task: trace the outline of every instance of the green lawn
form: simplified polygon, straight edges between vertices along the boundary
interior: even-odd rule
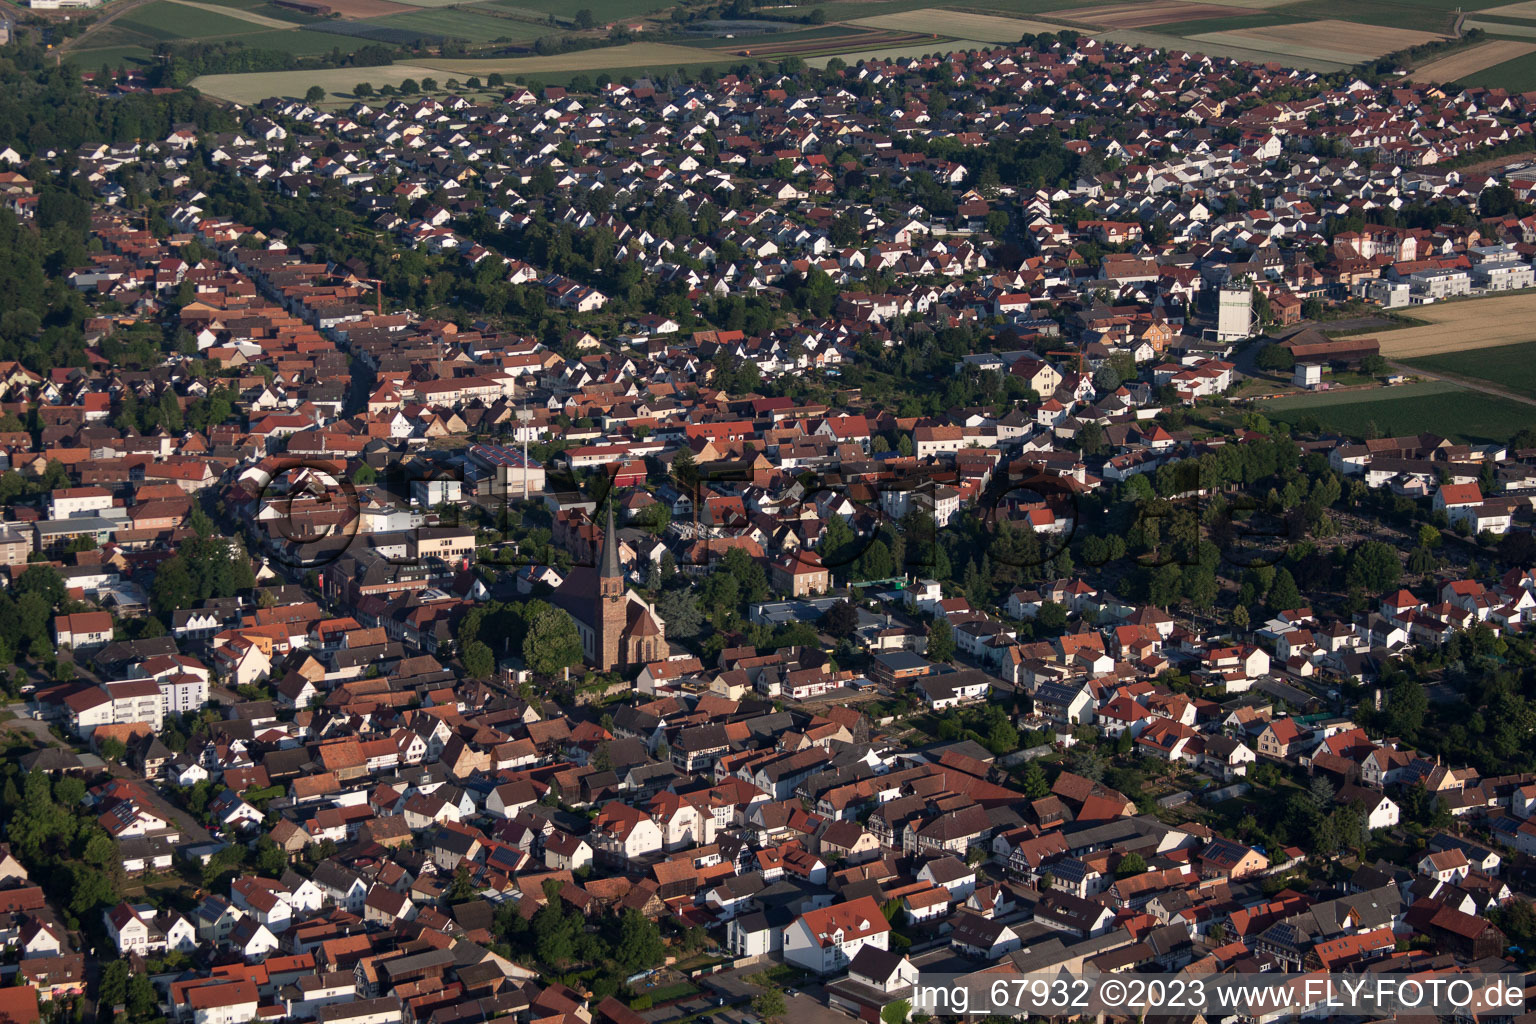
[[[1536,407],[1475,392],[1445,383],[1424,381],[1366,392],[1320,393],[1291,397],[1258,404],[1254,407],[1269,418],[1294,424],[1310,418],[1322,428],[1362,439],[1370,435],[1391,436],[1430,432],[1468,443],[1504,442],[1522,428],[1536,424]]]
[[[1489,381],[1506,390],[1536,398],[1536,341],[1405,360],[1403,364],[1435,373],[1443,373]]]

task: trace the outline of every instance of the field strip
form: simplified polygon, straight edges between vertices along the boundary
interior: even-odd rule
[[[296,29],[302,27],[299,23],[278,19],[243,9],[208,3],[200,3],[193,0],[169,0],[169,2],[182,6],[225,15],[232,18],[275,29]]]
[[[1360,24],[1324,19],[1300,24],[1231,30],[1194,35],[1192,39],[1328,60],[1358,61],[1444,38],[1433,33]]]
[[[986,50],[996,45],[994,41],[967,39],[949,39],[944,41],[922,40],[899,45],[835,53],[823,53],[814,57],[806,58],[807,65],[823,70],[834,57],[852,65],[862,60],[886,60],[920,56],[926,53],[936,53],[946,54],[959,51]]]
[[[1394,401],[1462,391],[1461,387],[1448,381],[1436,380],[1401,384],[1396,386],[1361,389],[1333,390],[1283,396],[1261,403],[1259,408],[1280,410],[1325,408],[1329,406],[1362,404]]]
[[[1353,66],[1354,60],[1343,61],[1324,59],[1300,55],[1283,56],[1271,49],[1257,47],[1252,44],[1232,45],[1214,41],[1198,42],[1192,39],[1144,30],[1122,30],[1108,33],[1095,33],[1096,37],[1119,43],[1162,48],[1174,51],[1205,54],[1262,64],[1277,61],[1287,66],[1324,72],[1341,71]]]
[[[1524,2],[1486,9],[1472,13],[1483,15],[1536,20],[1536,0],[1526,0]]]
[[[1382,333],[1378,338],[1383,357],[1401,359],[1520,343],[1536,337],[1536,291],[1528,291],[1517,295],[1459,301],[1447,304],[1413,308],[1414,318],[1429,321],[1429,325]]]
[[[1266,11],[1296,3],[1303,0],[1210,0],[1210,2],[1222,6],[1235,7],[1258,11]]]
[[[1363,58],[1357,51],[1337,49],[1311,45],[1299,41],[1271,42],[1255,39],[1236,31],[1204,33],[1188,37],[1192,43],[1211,43],[1228,46],[1245,46],[1251,49],[1262,49],[1279,57],[1298,57],[1322,60],[1343,64],[1353,64]]]
[[[1479,28],[1491,34],[1536,38],[1536,25],[1525,25],[1497,22],[1491,22],[1479,19],[1469,18],[1465,24],[1465,28]]]
[[[535,74],[543,72],[569,72],[594,71],[620,67],[652,67],[662,70],[682,65],[718,62],[721,55],[710,50],[663,43],[628,43],[619,46],[605,47],[554,55],[496,59],[459,59],[419,58],[417,63],[438,71],[474,75],[494,73],[510,74]]]
[[[356,83],[367,82],[376,89],[386,84],[398,87],[406,78],[420,78],[434,74],[434,68],[412,64],[396,64],[387,66],[353,67],[291,71],[237,73],[199,76],[191,81],[191,86],[211,96],[247,105],[255,104],[269,97],[302,97],[310,86],[319,85],[331,94],[350,93]]]
[[[1536,399],[1500,387],[1484,379],[1469,377],[1441,371],[1433,371],[1390,360],[1388,364],[1400,370],[1428,378],[1432,380],[1460,386],[1468,389],[1530,406],[1536,407]]]
[[[851,20],[849,24],[875,28],[937,34],[993,42],[1015,43],[1025,33],[1056,32],[1067,26],[1044,21],[928,8],[901,13],[875,16]]]
[[[1150,28],[1169,23],[1196,21],[1205,19],[1247,16],[1245,9],[1232,7],[1220,3],[1188,2],[1181,0],[1153,0],[1147,3],[1103,5],[1048,12],[1048,14],[1089,24],[1112,30]]]
[[[1454,82],[1464,76],[1525,55],[1536,50],[1536,43],[1525,43],[1514,40],[1494,40],[1428,63],[1412,72],[1409,79],[1420,82]]]

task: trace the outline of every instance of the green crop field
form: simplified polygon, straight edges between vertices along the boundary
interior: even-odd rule
[[[489,42],[503,39],[515,41],[532,40],[549,31],[529,22],[457,9],[425,9],[416,11],[367,20],[366,24],[384,28],[393,28],[477,42]]]
[[[157,39],[167,40],[180,38],[195,39],[242,37],[263,27],[229,15],[163,0],[158,0],[117,19],[115,24]]]
[[[499,0],[491,0],[494,4],[533,17],[544,17],[552,14],[561,19],[571,19],[579,9],[591,10],[596,20],[601,23],[620,20],[627,17],[639,17],[674,6],[675,0],[509,0],[505,4]],[[403,2],[416,2],[416,0],[403,0]]]
[[[1515,93],[1536,90],[1536,54],[1528,54],[1464,76],[1459,82],[1463,85],[1505,89]]]
[[[1221,32],[1299,23],[1305,19],[1278,12],[1255,12],[1250,14],[1167,23],[1156,26],[1157,32],[1183,36],[1214,32]]]
[[[1402,364],[1434,373],[1440,373],[1487,381],[1504,390],[1536,399],[1536,341],[1404,360]],[[1529,417],[1536,420],[1536,408],[1531,408]]]
[[[1322,429],[1360,438],[1373,435],[1390,436],[1429,432],[1469,443],[1503,442],[1523,428],[1536,424],[1536,407],[1475,392],[1448,383],[1422,382],[1362,392],[1353,391],[1293,396],[1255,405],[1256,409],[1271,419],[1295,424],[1308,420],[1315,421]]]
[[[1333,18],[1389,27],[1439,32],[1449,29],[1451,12],[1458,8],[1468,12],[1498,6],[1512,0],[1302,0],[1298,3],[1286,5],[1279,10],[1287,15],[1315,19]]]

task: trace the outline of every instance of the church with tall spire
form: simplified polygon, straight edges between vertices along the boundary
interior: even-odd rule
[[[611,502],[607,510],[602,547],[595,566],[579,566],[571,570],[552,597],[553,603],[567,611],[575,622],[586,662],[602,672],[622,671],[666,658],[665,625],[654,608],[626,585],[613,509]]]

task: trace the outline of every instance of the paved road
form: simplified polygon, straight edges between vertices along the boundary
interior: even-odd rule
[[[1395,361],[1388,360],[1388,365],[1401,372],[1448,383],[1526,405],[1536,407],[1536,399],[1501,388],[1486,381],[1454,374],[1432,372]]]

